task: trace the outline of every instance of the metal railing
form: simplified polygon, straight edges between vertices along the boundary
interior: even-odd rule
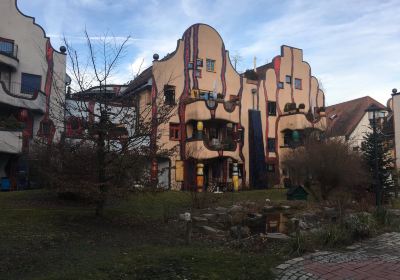
[[[18,58],[18,45],[11,41],[6,39],[0,38],[0,54],[7,55],[7,56],[12,57],[16,59]]]
[[[37,93],[45,94],[39,89],[23,85],[20,83],[14,82],[8,83],[0,80],[1,84],[0,86],[5,87],[6,90],[12,95],[20,97],[28,97],[34,95],[38,94]]]

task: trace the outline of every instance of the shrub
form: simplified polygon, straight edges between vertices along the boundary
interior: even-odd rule
[[[333,248],[334,247],[339,247],[351,244],[353,240],[351,234],[345,227],[338,225],[332,224],[334,225],[329,225],[323,228],[319,231],[315,233],[315,242],[319,245],[323,247]]]
[[[344,226],[351,236],[353,240],[357,240],[369,237],[376,233],[376,229],[377,225],[376,221],[372,215],[366,212],[360,212],[362,213],[353,214],[348,216],[344,221]]]
[[[289,241],[287,245],[287,251],[288,249],[290,255],[294,254],[299,256],[303,254],[308,251],[312,251],[311,246],[311,242],[307,238],[305,234],[301,233],[297,233],[296,235],[289,239]]]
[[[377,208],[373,214],[374,217],[377,223],[380,227],[381,228],[386,228],[386,230],[399,231],[400,229],[400,225],[399,218],[391,212],[384,208]]]

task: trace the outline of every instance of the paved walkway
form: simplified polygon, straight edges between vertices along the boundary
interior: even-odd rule
[[[388,233],[348,247],[346,251],[342,252],[338,252],[322,251],[306,255],[304,257],[292,259],[277,267],[277,279],[288,280],[301,279],[299,280],[330,279],[369,279],[400,280],[400,233]]]

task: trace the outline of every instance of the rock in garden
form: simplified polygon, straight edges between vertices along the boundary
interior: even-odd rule
[[[203,226],[208,224],[208,220],[206,218],[194,216],[193,215],[192,220],[196,226]]]
[[[230,232],[232,237],[237,239],[238,238],[245,238],[250,236],[250,231],[249,227],[245,226],[233,226],[230,228]]]
[[[282,240],[286,240],[290,238],[288,235],[281,233],[267,233],[267,238],[271,239]]]
[[[230,209],[229,207],[228,213],[230,213],[243,212],[244,210],[244,208],[242,206],[238,205],[233,205]]]
[[[200,229],[201,229],[203,233],[210,235],[217,235],[223,233],[222,231],[212,227],[208,226],[201,226]]]
[[[202,214],[202,217],[206,218],[208,221],[212,221],[213,222],[217,220],[217,215],[215,214],[205,213],[207,214]]]

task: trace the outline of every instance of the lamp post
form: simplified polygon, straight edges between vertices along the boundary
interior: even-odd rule
[[[371,104],[366,110],[368,114],[368,120],[369,118],[371,125],[372,123],[373,135],[373,140],[374,160],[375,158],[374,167],[375,191],[376,199],[376,204],[379,209],[381,207],[382,199],[382,189],[381,182],[379,176],[379,170],[378,153],[377,132],[377,120],[380,116],[381,118],[382,109],[375,105],[375,104]]]

